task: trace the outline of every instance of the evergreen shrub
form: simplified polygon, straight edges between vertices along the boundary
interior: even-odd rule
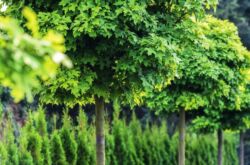
[[[36,112],[30,113],[25,126],[21,128],[20,135],[14,137],[14,132],[9,121],[0,141],[0,164],[3,165],[91,165],[95,164],[95,128],[93,123],[88,123],[87,118],[84,112],[80,111],[76,124],[73,124],[72,120],[66,112],[62,119],[62,126],[55,127],[49,131],[49,125],[43,110],[41,108]],[[146,124],[143,128],[140,121],[133,115],[132,120],[128,122],[124,119],[119,119],[117,113],[111,121],[107,121],[106,130],[106,165],[177,165],[178,147],[178,135],[176,134],[171,137],[167,134],[166,122],[162,121],[162,124]],[[212,165],[217,164],[217,139],[215,134],[201,135],[187,133],[186,142],[186,165]],[[238,164],[238,158],[236,148],[236,141],[234,135],[225,133],[224,150],[224,165],[233,165]]]

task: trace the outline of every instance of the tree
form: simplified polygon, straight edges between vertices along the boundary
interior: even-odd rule
[[[23,99],[25,94],[30,101],[32,98],[31,90],[40,86],[41,82],[40,79],[45,80],[54,76],[59,63],[63,63],[69,66],[70,62],[62,52],[64,48],[62,44],[63,44],[63,38],[59,35],[57,35],[51,31],[42,37],[39,32],[39,27],[36,19],[36,15],[30,9],[26,8],[23,11],[23,15],[27,20],[26,25],[25,23],[27,29],[30,30],[32,35],[28,35],[18,24],[17,21],[8,17],[0,17],[0,75],[0,82],[2,86],[9,87],[12,89],[11,93],[14,97],[16,101]]]
[[[74,138],[75,138],[75,133],[73,129],[72,131],[72,126],[70,117],[68,116],[67,111],[64,113],[63,120],[63,126],[60,132],[60,135],[62,143],[63,148],[65,152],[66,158],[67,163],[72,165],[76,165],[77,161],[77,144]]]
[[[62,142],[58,132],[55,131],[52,135],[51,140],[51,150],[50,154],[51,152],[51,157],[53,164],[58,165],[66,165],[68,164],[66,160],[65,153],[63,149]]]
[[[212,112],[217,111],[234,108],[239,105],[239,99],[237,99],[240,92],[239,87],[244,80],[244,73],[241,72],[249,66],[249,52],[243,46],[237,34],[237,28],[230,22],[217,19],[211,16],[208,16],[199,21],[191,18],[189,21],[183,22],[182,26],[179,26],[174,33],[179,45],[182,45],[182,49],[178,56],[180,59],[180,73],[179,78],[172,81],[171,85],[157,94],[148,95],[150,100],[148,106],[153,108],[158,107],[159,110],[170,109],[175,110],[180,112],[179,136],[179,159],[184,165],[185,141],[185,111],[197,110],[202,111],[204,109]]]
[[[225,109],[215,111],[215,110],[209,110],[204,111],[204,114],[200,115],[195,119],[192,122],[192,124],[195,129],[196,130],[201,131],[206,133],[210,133],[216,131],[218,131],[218,157],[220,161],[220,164],[222,164],[223,146],[223,130],[228,130],[236,132],[239,132],[240,150],[240,165],[244,165],[244,131],[249,128],[249,118],[250,114],[249,107],[249,85],[245,85],[247,87],[241,86],[241,91],[243,92],[239,95],[241,101],[240,106],[240,108],[230,109],[226,109],[229,107],[225,106]],[[232,101],[235,102],[234,98]]]
[[[70,70],[61,69],[56,80],[45,82],[46,90],[41,92],[41,101],[46,103],[59,104],[64,104],[72,107],[77,104],[82,105],[89,103],[94,103],[96,108],[96,130],[97,164],[104,164],[105,160],[104,147],[104,102],[110,101],[119,96],[127,104],[133,105],[142,103],[145,92],[157,90],[159,91],[166,86],[176,75],[177,61],[176,52],[177,54],[176,45],[167,31],[171,31],[172,27],[177,26],[183,19],[193,14],[200,16],[204,11],[205,6],[215,5],[216,0],[174,1],[147,1],[149,0],[137,1],[132,0],[126,1],[83,1],[57,0],[52,2],[48,0],[40,1],[23,1],[20,5],[19,1],[12,0],[11,9],[15,11],[24,5],[30,6],[40,13],[38,15],[40,24],[46,33],[48,27],[52,28],[64,34],[66,39],[67,53],[73,57],[74,69]]]
[[[138,98],[133,97],[142,95],[143,88],[153,88],[156,86],[164,86],[174,77],[176,65],[174,54],[174,45],[170,43],[164,38],[157,34],[160,23],[158,23],[154,9],[159,4],[153,3],[150,5],[147,1],[137,2],[133,1],[121,2],[123,1],[112,2],[78,1],[74,2],[62,0],[53,2],[53,4],[45,3],[51,1],[23,1],[23,5],[27,5],[33,7],[36,11],[40,11],[38,15],[40,24],[46,32],[49,26],[65,35],[67,47],[67,53],[72,55],[75,66],[72,70],[61,69],[56,80],[46,82],[45,86],[48,89],[41,92],[42,96],[41,100],[46,103],[58,104],[63,103],[69,106],[73,106],[77,104],[83,105],[87,103],[95,103],[96,107],[96,134],[97,156],[97,164],[104,164],[105,160],[104,147],[104,102],[110,100],[115,96],[125,94],[124,97],[129,98],[138,103]],[[147,85],[143,81],[155,80]],[[13,0],[13,10],[15,4],[19,4]]]

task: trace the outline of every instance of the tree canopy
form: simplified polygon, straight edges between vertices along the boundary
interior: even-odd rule
[[[150,97],[154,100],[149,102],[149,107],[160,107],[160,109],[169,109],[173,110],[181,108],[188,110],[200,109],[205,107],[209,107],[209,109],[213,109],[220,110],[225,108],[225,106],[229,109],[233,109],[240,105],[240,100],[236,98],[240,95],[240,88],[245,81],[246,71],[249,66],[249,53],[245,47],[243,47],[237,32],[237,28],[231,23],[217,19],[211,16],[207,16],[199,22],[191,18],[189,21],[183,22],[181,28],[176,28],[176,31],[173,33],[182,47],[179,56],[180,60],[179,71],[179,78],[172,81],[170,86],[166,88],[165,92],[161,92],[157,95],[153,94]],[[227,103],[231,101],[231,105]]]
[[[176,76],[176,72],[178,60],[176,43],[172,41],[172,36],[165,32],[171,30],[172,26],[176,26],[184,19],[193,14],[200,16],[205,13],[205,7],[214,6],[217,0],[187,1],[125,1],[78,1],[72,2],[68,0],[53,1],[52,4],[47,1],[28,1],[24,0],[21,5],[16,1],[7,1],[13,4],[9,11],[14,11],[14,16],[16,10],[25,5],[32,7],[38,12],[39,23],[45,33],[49,27],[61,33],[66,37],[67,53],[72,57],[75,68],[69,70],[61,69],[56,80],[48,81],[45,83],[46,89],[42,93],[42,100],[47,103],[58,104],[62,103],[72,106],[77,103],[82,105],[93,101],[93,95],[103,96],[107,100],[118,95],[126,100],[131,104],[138,104],[142,102],[141,98],[145,95],[144,91],[160,90],[169,84],[172,79]]]

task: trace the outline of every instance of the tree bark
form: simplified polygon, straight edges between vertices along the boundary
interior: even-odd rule
[[[242,131],[240,131],[240,165],[244,165],[244,132]]]
[[[185,165],[185,110],[183,109],[180,110],[179,125],[179,148],[178,163],[180,165]]]
[[[104,125],[104,99],[101,97],[95,97],[95,105],[96,121],[95,120],[96,128],[96,164],[99,165],[105,165],[105,142]]]
[[[223,165],[223,130],[221,129],[219,129],[217,133],[218,133],[218,165]]]

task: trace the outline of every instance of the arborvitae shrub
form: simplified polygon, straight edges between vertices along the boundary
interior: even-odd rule
[[[37,112],[34,114],[36,114],[35,117],[35,128],[38,133],[42,136],[43,136],[43,137],[47,135],[47,126],[46,117],[44,111],[41,107],[39,107]]]
[[[115,138],[113,134],[112,133],[112,128],[117,119],[118,120],[119,120],[120,106],[118,103],[118,100],[115,100],[113,103],[114,110],[113,115],[113,122],[108,120],[105,121],[105,138],[105,144],[106,164],[118,165],[118,160],[116,154],[114,154],[115,152]]]
[[[114,137],[114,143],[115,145],[114,152],[116,156],[116,159],[119,165],[122,164],[126,165],[137,164],[137,160],[136,150],[134,145],[132,132],[130,131],[126,125],[125,120],[115,120],[112,127],[112,133]]]
[[[158,162],[159,165],[162,165],[163,163],[163,158],[165,155],[165,154],[161,152],[161,148],[163,148],[158,146],[162,146],[162,138],[165,138],[160,136],[159,137],[160,133],[158,127],[159,126],[153,125],[152,127],[148,128],[150,133],[148,136],[149,142],[151,149],[151,150],[153,154],[151,154],[152,156],[152,165],[155,163],[153,162]],[[162,154],[164,155],[161,155]]]
[[[144,158],[143,146],[145,145],[143,138],[143,132],[141,126],[140,121],[136,119],[135,113],[133,113],[132,119],[130,123],[129,124],[129,128],[131,132],[132,138],[133,138],[132,140],[134,143],[136,150],[137,160],[137,164],[139,165],[143,165],[145,161]]]
[[[175,154],[173,153],[169,154],[167,149],[163,146],[165,146],[165,140],[168,140],[169,137],[168,136],[166,127],[165,122],[163,122],[161,127],[159,128],[155,127],[157,126],[152,127],[153,133],[153,137],[151,138],[157,139],[156,142],[155,146],[158,158],[159,165],[161,165],[170,164],[169,157],[170,157]],[[158,146],[162,146],[163,147],[158,147]]]
[[[106,151],[105,149],[106,154],[105,152],[106,156],[106,164],[118,165],[118,163],[116,157],[114,153],[115,148],[114,137],[110,132],[111,131],[109,127],[107,126],[106,125],[105,139],[106,137],[105,141],[105,145]]]
[[[31,165],[35,164],[33,163],[33,159],[31,154],[30,151],[26,150],[28,149],[27,144],[28,146],[28,138],[29,140],[28,136],[30,132],[28,131],[27,130],[25,126],[24,129],[23,127],[20,134],[22,135],[18,138],[19,148],[19,152],[20,162],[19,160],[20,165]]]
[[[8,160],[8,154],[6,149],[3,143],[0,142],[0,164],[2,165],[6,165],[6,164]]]
[[[45,132],[40,132],[39,129],[43,128],[43,129],[47,130],[41,124],[37,125],[41,119],[44,118],[44,113],[40,110],[37,111],[39,112],[29,112],[28,119],[26,123],[25,127],[22,128],[20,137],[19,138],[19,144],[20,142],[19,149],[23,152],[19,155],[21,156],[25,158],[26,159],[22,162],[29,164],[27,163],[32,162],[29,156],[31,154],[33,161],[34,165],[43,165],[43,156],[41,152],[43,143],[42,145],[43,140],[41,136],[43,133],[45,136]],[[46,122],[42,124],[46,126]],[[38,126],[40,127],[42,127],[38,129]]]
[[[52,165],[51,158],[51,154],[50,150],[51,146],[50,147],[50,142],[47,136],[45,136],[44,138],[43,136],[42,148],[41,152],[43,159],[43,164],[48,165]]]
[[[205,135],[207,136],[202,135],[198,136],[196,134],[192,136],[187,136],[187,142],[188,140],[186,154],[187,160],[186,164],[189,165],[197,164],[202,165],[213,164],[217,164],[217,151],[216,140],[211,140],[217,138],[214,136]],[[196,139],[194,140],[191,139]]]
[[[41,154],[42,146],[42,139],[40,135],[36,132],[31,131],[33,132],[28,133],[27,138],[27,150],[30,151],[31,155],[32,155],[34,162],[35,165],[43,165],[43,158]]]
[[[62,144],[60,136],[58,132],[56,131],[54,132],[53,133],[51,139],[51,159],[53,163],[53,165],[67,165],[65,154]]]
[[[225,135],[224,142],[224,155],[223,153],[224,159],[224,165],[234,165],[239,164],[239,161],[236,149],[237,146],[236,141],[238,141],[234,138],[237,138],[233,135],[235,134],[229,133],[223,133],[225,134],[224,137]]]
[[[77,144],[75,140],[75,137],[73,129],[72,131],[73,126],[72,128],[70,117],[65,113],[63,117],[63,126],[60,132],[61,139],[63,148],[65,152],[67,162],[71,165],[75,165],[77,161]]]
[[[77,165],[90,165],[95,164],[95,138],[93,126],[90,129],[87,123],[87,118],[84,112],[80,111],[79,114],[78,118],[77,137],[77,142],[78,146],[77,153],[78,157],[77,158]]]
[[[48,134],[48,129],[46,120],[46,116],[44,110],[40,107],[39,107],[37,112],[35,112],[33,116],[34,116],[34,122],[33,122],[35,126],[35,130],[42,138],[41,155],[42,160],[42,164],[50,165],[52,164],[51,160],[51,156],[50,149],[51,149],[50,142]]]
[[[21,154],[20,152],[20,158],[19,165],[34,165],[32,156],[30,152],[26,150],[24,152],[23,150]]]
[[[7,147],[8,155],[8,163],[6,164],[13,165],[19,165],[18,149],[18,148],[17,146],[13,141],[13,143],[8,145]]]
[[[78,148],[77,152],[78,154],[77,165],[90,165],[95,164],[95,150],[94,135],[91,140],[90,136],[87,135],[83,132],[79,132],[77,138]]]
[[[186,155],[186,164],[189,165],[197,164],[202,165],[213,164],[217,164],[217,145],[216,135],[211,134],[207,135],[202,135],[198,136],[195,134],[192,136],[187,136]],[[226,165],[233,165],[238,164],[238,160],[236,146],[235,141],[235,136],[229,133],[225,133],[223,153],[223,164]]]
[[[19,165],[18,147],[16,143],[15,144],[15,140],[14,131],[12,125],[11,120],[8,120],[6,124],[6,128],[4,130],[4,137],[3,142],[8,155],[8,159],[7,164],[12,165]]]
[[[174,165],[178,164],[178,146],[178,136],[177,138],[175,134],[172,138],[166,133],[167,127],[166,127],[167,125],[165,121],[164,121],[160,124],[162,124],[160,128],[160,133],[159,133],[161,138],[163,142],[162,147],[161,147],[165,154],[164,155],[166,156],[163,156],[164,160],[163,159],[163,164]]]
[[[154,149],[152,149],[152,147],[154,144],[154,139],[152,139],[151,134],[151,132],[148,124],[148,122],[146,127],[145,127],[143,139],[144,143],[144,152],[143,150],[144,154],[144,163],[147,163],[149,165],[153,165],[155,160],[155,156]]]
[[[79,113],[77,125],[73,125],[68,115],[64,115],[62,128],[58,125],[57,130],[55,127],[51,132],[47,132],[47,126],[44,111],[40,110],[39,111],[30,113],[25,126],[21,129],[20,136],[15,136],[10,122],[6,123],[7,128],[5,129],[3,138],[0,142],[0,165],[35,165],[39,164],[50,165],[91,165],[95,164],[95,128],[93,124],[87,122],[87,118],[83,111]],[[133,115],[132,120],[128,123],[123,119],[118,119],[118,111],[114,116],[112,122],[106,122],[105,128],[106,130],[106,165],[176,165],[178,156],[178,133],[172,137],[168,137],[166,125],[164,121],[159,125],[153,124],[142,127],[140,121]],[[187,133],[186,144],[186,165],[212,165],[217,163],[217,136],[212,134],[206,135],[200,135]],[[225,133],[224,150],[224,165],[234,165],[238,163],[238,159],[236,151],[236,141],[234,135]]]
[[[123,139],[125,143],[126,155],[127,159],[126,161],[127,165],[134,164],[138,164],[138,159],[136,150],[134,141],[133,140],[133,136],[132,132],[128,127],[127,125],[123,125],[125,126],[123,127],[122,128],[125,134],[125,137]]]

